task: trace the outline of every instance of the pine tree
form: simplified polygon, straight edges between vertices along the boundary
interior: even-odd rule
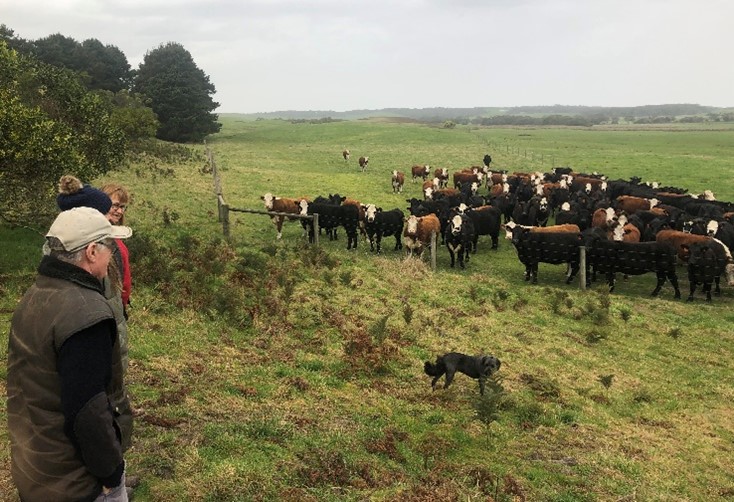
[[[207,135],[219,132],[221,124],[217,122],[218,115],[212,113],[219,105],[211,97],[216,91],[208,76],[196,65],[190,53],[180,44],[170,41],[147,53],[138,70],[134,83],[134,91],[148,97],[160,124],[156,135],[159,139],[181,143],[202,141]]]

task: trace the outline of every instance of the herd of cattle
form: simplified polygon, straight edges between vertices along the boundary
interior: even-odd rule
[[[261,197],[268,211],[283,214],[272,216],[280,239],[286,214],[306,216],[318,214],[319,233],[322,229],[330,239],[336,239],[337,227],[343,227],[347,235],[347,249],[356,248],[359,232],[370,241],[370,250],[380,253],[382,237],[395,237],[395,251],[405,248],[407,254],[420,256],[424,250],[439,240],[449,251],[451,268],[458,262],[463,269],[471,254],[476,253],[479,236],[490,235],[492,249],[497,249],[501,229],[514,246],[520,261],[525,267],[525,280],[537,283],[538,263],[567,264],[566,283],[571,282],[581,266],[581,249],[585,249],[587,286],[601,273],[606,279],[610,292],[614,290],[616,274],[637,275],[653,272],[658,281],[651,295],[657,295],[666,281],[670,281],[677,299],[681,297],[676,270],[679,261],[687,264],[690,302],[699,284],[710,302],[712,291],[720,295],[720,278],[724,277],[728,285],[734,286],[734,260],[730,251],[734,246],[734,203],[715,200],[710,190],[698,195],[688,194],[686,189],[641,182],[639,178],[611,180],[600,174],[577,174],[569,167],[555,168],[550,172],[524,173],[490,169],[491,157],[485,154],[483,166],[475,166],[452,173],[453,186],[449,187],[449,172],[441,168],[433,170],[427,165],[416,165],[411,168],[412,183],[422,182],[422,197],[406,199],[408,215],[398,208],[388,210],[335,194],[313,199],[276,197],[269,193]],[[402,193],[406,175],[393,170],[391,182],[393,192]],[[313,219],[302,218],[301,223],[312,242],[315,233]],[[365,169],[369,157],[360,157],[360,169]],[[345,148],[344,157],[347,161],[350,153]]]

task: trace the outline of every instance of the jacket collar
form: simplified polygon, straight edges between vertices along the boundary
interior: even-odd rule
[[[48,255],[43,257],[37,271],[40,275],[72,282],[80,286],[103,293],[103,288],[101,282],[94,276],[85,270],[71,263],[60,260],[52,256]]]

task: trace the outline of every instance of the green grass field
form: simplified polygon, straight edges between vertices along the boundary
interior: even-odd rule
[[[457,500],[532,501],[705,501],[734,499],[734,424],[731,361],[734,355],[734,290],[728,286],[712,303],[676,301],[668,285],[658,298],[649,298],[655,278],[646,276],[619,281],[614,295],[604,294],[601,284],[586,292],[564,282],[564,267],[541,264],[538,286],[523,282],[523,269],[507,240],[494,252],[485,236],[464,270],[450,269],[447,249],[439,249],[437,270],[393,250],[393,239],[383,241],[383,255],[376,257],[362,239],[356,251],[347,251],[343,230],[335,243],[323,239],[318,250],[304,242],[299,222],[286,222],[283,239],[276,241],[273,223],[263,215],[231,212],[231,240],[224,241],[203,146],[193,148],[198,154],[188,161],[141,160],[96,182],[116,180],[130,187],[134,197],[126,221],[136,232],[130,243],[134,282],[130,327],[130,389],[137,415],[134,445],[127,455],[129,472],[144,479],[134,500],[151,501],[321,500],[440,501]],[[625,179],[634,176],[699,192],[710,188],[721,200],[734,200],[734,127],[728,123],[714,127],[553,129],[443,128],[377,119],[319,124],[240,120],[225,116],[223,130],[208,143],[222,177],[224,198],[232,208],[261,209],[264,192],[288,197],[339,194],[387,208],[406,208],[405,198],[420,197],[420,184],[407,180],[403,195],[392,194],[389,172],[421,163],[453,170],[478,164],[490,152],[498,169],[545,171],[559,165]],[[43,238],[36,232],[0,227],[2,243],[0,297],[0,440],[8,444],[4,400],[8,329],[13,308],[33,277]],[[449,389],[432,392],[422,363],[448,351],[494,354],[503,361],[497,378],[480,399],[476,382],[460,374]],[[13,500],[8,449],[0,449],[0,499]],[[357,157],[370,156],[367,172],[359,172]],[[687,292],[685,268],[679,268],[682,291]],[[346,164],[340,153],[347,146],[352,158]]]

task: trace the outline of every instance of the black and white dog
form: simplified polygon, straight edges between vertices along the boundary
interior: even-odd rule
[[[483,355],[471,356],[455,352],[451,352],[442,356],[438,356],[434,365],[427,360],[424,365],[424,370],[427,375],[434,377],[431,383],[433,391],[435,390],[437,381],[445,374],[445,380],[444,389],[448,388],[452,381],[456,372],[460,372],[479,381],[480,395],[484,395],[484,386],[486,378],[500,369],[501,361],[495,357],[490,355]]]

